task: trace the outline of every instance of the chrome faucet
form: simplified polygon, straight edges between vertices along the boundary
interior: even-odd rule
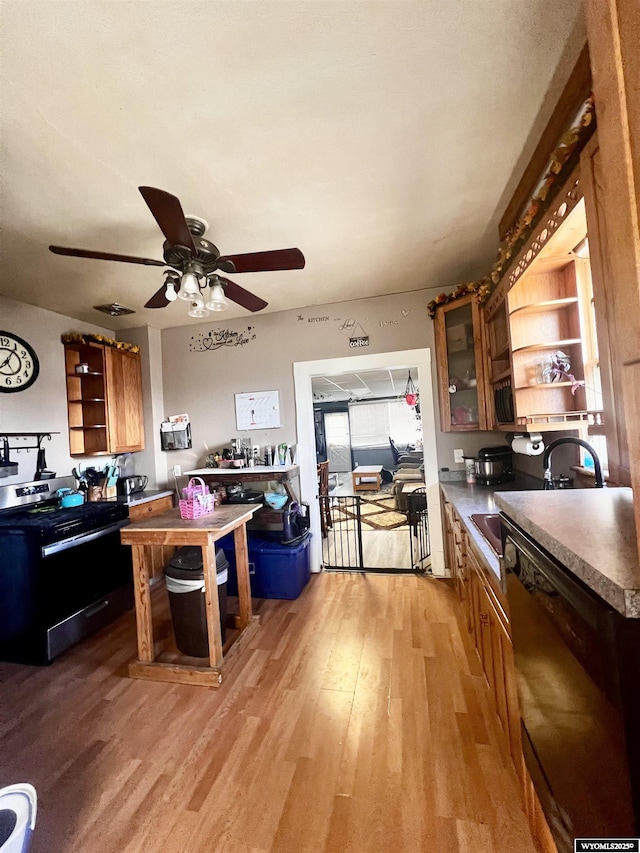
[[[551,456],[553,451],[557,446],[568,443],[579,445],[589,452],[594,462],[595,488],[604,488],[604,483],[601,466],[599,459],[596,452],[590,444],[579,438],[568,436],[557,439],[549,444],[546,448],[543,455],[544,481],[543,490],[549,490],[554,489],[554,486],[551,471]]]

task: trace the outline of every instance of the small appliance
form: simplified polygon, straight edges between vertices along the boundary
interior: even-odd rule
[[[476,475],[476,480],[479,485],[488,486],[497,485],[514,480],[513,464],[511,447],[505,445],[481,448],[478,452],[478,457],[475,463]]]
[[[128,497],[133,494],[143,492],[147,485],[148,481],[148,477],[141,475],[134,475],[130,476],[122,477],[118,480],[118,493],[123,496]]]
[[[294,501],[290,501],[284,508],[283,513],[283,533],[281,543],[291,545],[303,541],[308,535],[310,523],[309,509],[308,504],[300,504]]]

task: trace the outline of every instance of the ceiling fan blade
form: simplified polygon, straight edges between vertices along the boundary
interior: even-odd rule
[[[157,188],[142,186],[139,190],[156,221],[165,237],[172,246],[182,246],[187,248],[195,255],[196,251],[192,235],[188,227],[180,201],[176,196]]]
[[[223,285],[225,296],[251,312],[255,312],[267,307],[268,303],[259,297],[226,278],[218,276],[219,280]]]
[[[164,283],[143,306],[146,308],[161,308],[165,307],[169,304],[169,300],[166,297],[166,286]]]
[[[167,266],[166,262],[149,259],[117,254],[63,247],[50,245],[49,250],[56,254],[83,258],[104,260],[155,266]]]
[[[285,249],[223,256],[219,258],[218,263],[219,268],[223,269],[227,272],[236,273],[301,269],[305,267],[305,258],[301,251],[296,248]],[[229,267],[228,261],[234,268]]]

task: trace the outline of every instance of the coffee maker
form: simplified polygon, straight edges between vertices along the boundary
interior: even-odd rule
[[[478,457],[475,463],[476,475],[476,481],[479,485],[488,486],[494,486],[514,480],[512,449],[506,445],[481,448],[478,452]]]

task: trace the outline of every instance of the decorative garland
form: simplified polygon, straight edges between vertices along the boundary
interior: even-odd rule
[[[593,94],[586,100],[577,124],[563,134],[550,159],[550,164],[535,194],[522,214],[508,231],[489,274],[474,282],[458,285],[454,291],[448,294],[442,293],[428,304],[427,308],[430,318],[434,318],[438,307],[470,293],[478,293],[480,302],[484,302],[500,280],[510,260],[529,236],[538,219],[552,199],[552,188],[561,183],[568,163],[576,152],[582,149],[584,145],[595,129],[595,110]]]
[[[72,343],[77,343],[86,344],[91,342],[103,344],[117,349],[136,353],[140,353],[140,347],[127,342],[114,340],[100,334],[74,333],[61,334],[61,340],[63,344]]]
[[[492,290],[490,276],[486,276],[476,281],[458,285],[455,290],[447,294],[443,292],[428,304],[427,308],[430,318],[434,319],[438,307],[456,300],[470,293],[477,293],[480,302],[484,302],[487,298]]]

